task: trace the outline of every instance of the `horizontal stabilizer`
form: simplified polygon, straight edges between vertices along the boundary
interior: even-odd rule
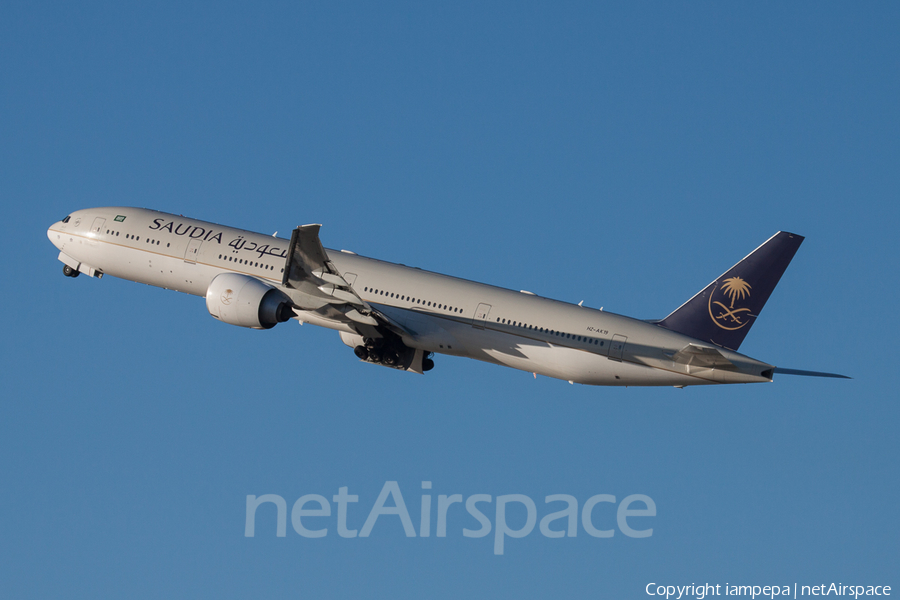
[[[818,377],[834,378],[853,379],[850,377],[838,374],[822,372],[810,371],[793,369],[783,368],[775,368],[773,372],[777,374],[796,375]]]
[[[735,368],[735,365],[729,360],[718,350],[714,348],[698,346],[694,344],[690,344],[672,355],[672,361],[691,366],[710,368]]]

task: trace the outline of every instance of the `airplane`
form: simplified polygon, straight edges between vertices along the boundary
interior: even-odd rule
[[[65,276],[111,276],[204,297],[209,314],[225,323],[255,329],[268,329],[291,319],[335,330],[361,361],[420,374],[433,369],[435,354],[466,357],[578,384],[605,386],[675,386],[771,382],[776,373],[850,379],[838,374],[779,368],[736,352],[804,239],[793,233],[780,231],[662,320],[641,320],[543,297],[524,290],[516,291],[361,256],[347,250],[325,250],[319,238],[320,224],[297,226],[289,240],[149,209],[120,207],[77,210],[49,227],[47,235],[58,249]]]

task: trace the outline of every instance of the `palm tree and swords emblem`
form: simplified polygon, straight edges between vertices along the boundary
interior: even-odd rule
[[[750,296],[751,285],[739,277],[732,277],[723,280],[721,287],[710,295],[709,310],[710,315],[714,322],[720,327],[727,330],[736,330],[741,328],[749,322],[748,315],[750,308],[735,307],[735,301],[740,301]],[[718,300],[714,300],[717,291],[721,291],[731,301],[728,305]]]

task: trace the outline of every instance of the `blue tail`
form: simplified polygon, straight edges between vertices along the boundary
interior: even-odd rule
[[[754,251],[657,324],[679,333],[732,350],[738,349],[805,237],[785,232],[778,232]]]

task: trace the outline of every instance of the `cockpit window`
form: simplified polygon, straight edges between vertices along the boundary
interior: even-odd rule
[[[67,223],[69,222],[71,217],[70,216],[66,216],[62,221],[62,223]]]

